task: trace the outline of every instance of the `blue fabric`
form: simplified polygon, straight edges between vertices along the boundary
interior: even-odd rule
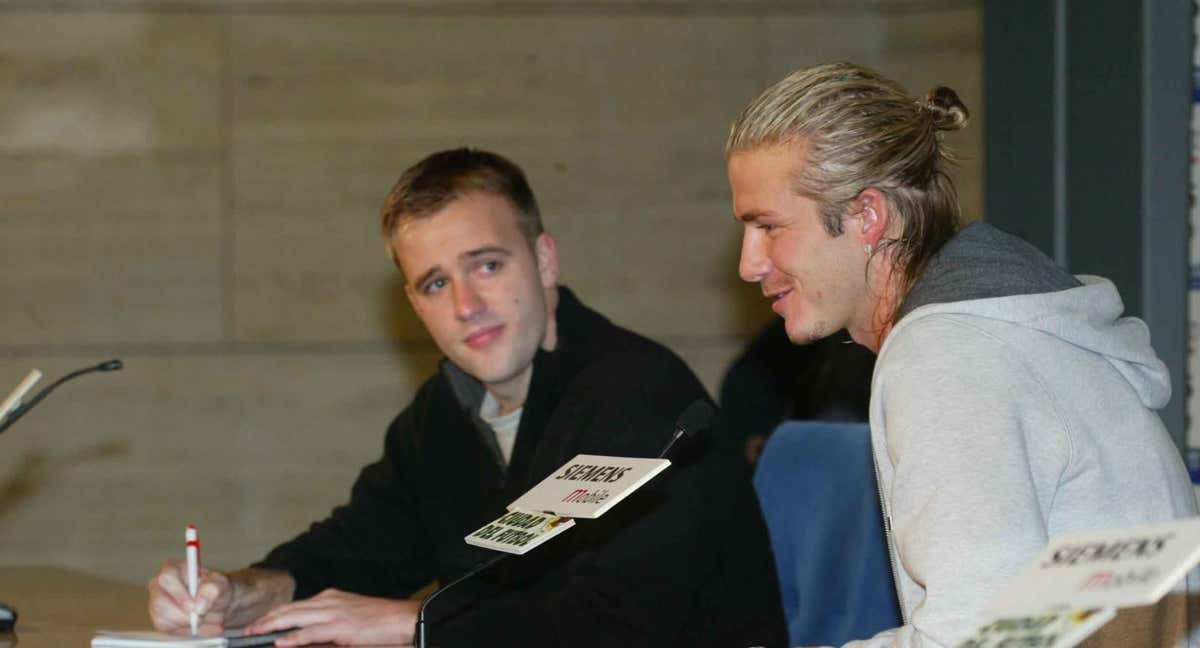
[[[756,468],[754,483],[766,520],[776,561],[790,640],[793,645],[840,645],[850,640],[868,638],[879,631],[902,625],[884,534],[867,425],[857,423],[789,422],[780,425],[769,439]]]

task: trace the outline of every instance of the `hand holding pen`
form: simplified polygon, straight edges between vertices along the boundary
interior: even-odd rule
[[[177,559],[166,561],[158,573],[148,583],[149,595],[149,613],[153,626],[158,630],[175,634],[186,634],[194,629],[197,636],[211,636],[220,634],[226,628],[233,596],[233,585],[226,573],[202,568],[197,540],[196,547],[187,547],[184,560]],[[193,572],[186,555],[195,550],[195,567]],[[190,541],[192,533],[188,532],[184,538]]]

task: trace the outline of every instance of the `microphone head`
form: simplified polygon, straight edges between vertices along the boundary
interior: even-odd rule
[[[702,431],[707,429],[716,411],[714,407],[705,399],[697,399],[685,409],[676,422],[676,429],[682,431],[685,437],[692,437]]]
[[[123,369],[123,362],[118,359],[113,359],[99,364],[96,368],[101,371],[113,371]]]

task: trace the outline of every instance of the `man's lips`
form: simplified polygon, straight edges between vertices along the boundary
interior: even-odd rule
[[[771,301],[771,309],[782,316],[781,309],[783,298],[790,294],[792,290],[788,288],[771,291],[764,291],[764,296]]]
[[[462,341],[469,347],[475,349],[483,348],[492,342],[500,336],[504,328],[503,323],[479,329],[473,332]]]

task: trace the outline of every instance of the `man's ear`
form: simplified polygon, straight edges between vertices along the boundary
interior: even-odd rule
[[[879,242],[888,231],[893,214],[886,196],[878,188],[870,187],[861,192],[851,204],[850,214],[848,214],[846,230],[858,238],[861,244],[870,246],[870,249],[877,249]]]
[[[534,242],[534,249],[542,285],[545,288],[552,288],[558,284],[559,264],[555,239],[547,232],[542,232]]]

